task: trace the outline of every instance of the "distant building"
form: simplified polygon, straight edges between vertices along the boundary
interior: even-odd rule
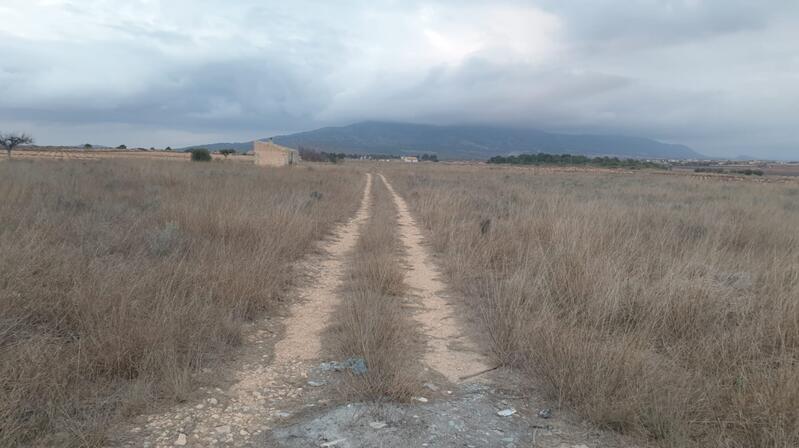
[[[299,151],[278,145],[270,141],[253,141],[253,151],[255,158],[255,164],[261,166],[284,166],[296,164],[300,161]]]
[[[416,163],[418,162],[418,158],[415,156],[405,156],[401,159],[405,162],[412,163]]]

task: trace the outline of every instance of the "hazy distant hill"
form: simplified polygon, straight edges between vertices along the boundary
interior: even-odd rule
[[[246,152],[252,150],[253,144],[252,142],[232,142],[230,143],[219,143],[196,145],[191,146],[177,149],[180,151],[195,148],[205,148],[211,151],[216,151],[224,149],[234,149],[240,152]]]
[[[589,155],[608,155],[641,158],[673,158],[677,159],[702,158],[704,157],[685,145],[668,144],[644,138],[608,135],[570,134],[557,134],[538,130],[477,126],[436,126],[400,123],[376,122],[363,122],[347,126],[330,127],[288,135],[277,136],[273,138],[276,143],[295,148],[302,146],[326,151],[356,153],[386,153],[401,154],[434,153],[445,159],[486,159],[495,155],[544,152],[549,153],[567,153]],[[246,149],[251,147],[251,143],[231,143],[226,144],[200,145],[210,149],[232,148]]]

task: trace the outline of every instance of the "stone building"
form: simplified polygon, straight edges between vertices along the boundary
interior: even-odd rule
[[[253,151],[255,158],[255,164],[261,166],[284,166],[296,164],[300,161],[299,151],[278,145],[270,141],[253,141]]]

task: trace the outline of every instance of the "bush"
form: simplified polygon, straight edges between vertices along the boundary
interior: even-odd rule
[[[191,150],[191,161],[199,161],[204,162],[211,161],[212,157],[210,153],[207,149],[201,148]]]
[[[699,167],[701,168],[696,168],[695,167],[694,172],[699,173],[710,173],[723,174],[727,171],[721,168],[703,167]]]

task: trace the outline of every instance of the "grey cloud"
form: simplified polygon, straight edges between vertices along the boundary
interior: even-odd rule
[[[585,45],[615,44],[629,48],[678,43],[700,38],[739,32],[765,29],[772,20],[788,12],[795,13],[798,5],[793,0],[777,0],[766,2],[754,0],[704,0],[698,1],[676,0],[662,0],[658,1],[644,0],[619,1],[615,0],[587,0],[567,2],[553,0],[544,2],[546,8],[564,18],[570,36]]]
[[[575,132],[626,133],[697,145],[699,152],[733,156],[739,153],[792,158],[795,140],[793,120],[799,110],[797,5],[792,1],[757,2],[742,0],[587,1],[531,1],[292,2],[230,1],[92,2],[42,8],[22,0],[10,0],[26,23],[0,31],[0,130],[20,125],[46,143],[75,143],[104,137],[144,146],[202,142],[210,137],[240,140],[366,119],[386,119],[446,124],[469,123],[505,124]],[[525,16],[535,23],[491,23]]]

